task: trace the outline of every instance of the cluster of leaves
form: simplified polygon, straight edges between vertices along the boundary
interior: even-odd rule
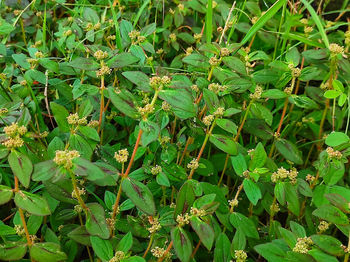
[[[350,252],[350,194],[348,173],[350,105],[349,87],[350,75],[349,51],[350,41],[349,25],[344,18],[347,0],[340,11],[332,11],[334,22],[323,19],[328,1],[313,7],[307,0],[296,3],[284,0],[254,1],[195,0],[187,1],[134,0],[64,1],[0,1],[0,162],[0,260],[7,261],[164,261],[301,261],[348,261]]]

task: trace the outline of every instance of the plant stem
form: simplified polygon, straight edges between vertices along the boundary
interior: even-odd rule
[[[122,176],[126,178],[128,175],[132,166],[136,153],[137,150],[140,142],[141,138],[143,132],[141,128],[140,127],[139,131],[135,146],[134,147],[132,155],[128,165],[127,169],[123,175]]]
[[[207,142],[211,134],[214,127],[215,127],[216,119],[214,119],[214,120],[211,127],[207,133],[204,140],[201,148],[199,152],[196,160],[197,160],[198,163],[204,150]],[[188,179],[191,179],[195,171],[195,169],[191,169],[190,176],[189,174]]]
[[[69,173],[70,173],[72,183],[73,187],[74,190],[79,203],[81,205],[85,212],[87,212],[88,208],[85,203],[81,197],[79,193],[79,190],[77,186],[75,175],[70,171]]]
[[[154,233],[152,233],[150,239],[149,243],[146,250],[143,255],[143,258],[145,258],[151,247],[153,242],[154,237]]]
[[[122,190],[122,188],[121,183],[120,183],[118,191],[117,196],[115,203],[113,207],[113,212],[111,218],[114,219],[116,215],[118,209],[121,196]],[[121,182],[122,182],[124,178],[122,176]]]
[[[241,124],[234,139],[235,142],[237,142],[239,138],[240,134],[242,130],[248,115],[252,104],[253,102],[253,100],[251,100],[248,105],[244,116],[242,120]],[[218,187],[220,185],[223,179],[223,177],[227,167],[230,154],[226,154],[226,157],[223,169],[218,183]]]
[[[167,252],[168,254],[173,245],[173,241],[171,241],[168,247],[161,258],[158,259],[157,262],[162,262],[167,254]]]
[[[23,227],[25,231],[27,242],[28,246],[30,247],[32,245],[32,241],[31,241],[29,233],[26,222],[23,211],[21,208],[18,208],[20,216],[23,226]]]
[[[100,105],[100,113],[99,120],[98,133],[100,133],[101,129],[102,120],[104,111],[104,91],[105,87],[104,82],[104,76],[101,76],[101,85],[100,90],[101,94]]]
[[[196,246],[194,250],[191,255],[192,260],[193,259],[199,248],[201,244],[201,240],[200,239]]]

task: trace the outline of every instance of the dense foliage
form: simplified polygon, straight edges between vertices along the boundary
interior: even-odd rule
[[[319,2],[275,0],[262,1],[242,0],[235,2],[220,0],[163,1],[157,0],[41,1],[0,1],[0,162],[0,260],[41,261],[202,261],[308,261],[348,261],[350,252],[350,202],[349,173],[350,139],[348,133],[350,118],[350,99],[349,92],[350,70],[349,56],[350,34],[345,0],[335,11],[327,11],[328,0]]]

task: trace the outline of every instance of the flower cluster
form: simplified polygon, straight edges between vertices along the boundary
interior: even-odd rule
[[[170,77],[166,76],[161,77],[157,76],[153,76],[155,77],[150,78],[150,86],[155,90],[160,90],[165,86],[163,85],[168,85],[172,82],[171,81]]]
[[[230,54],[230,50],[227,48],[221,48],[220,52],[220,56],[223,57],[231,55]]]
[[[213,114],[214,116],[219,117],[223,116],[223,115],[225,111],[224,107],[218,107],[214,113]]]
[[[171,107],[170,104],[165,101],[163,101],[162,104],[162,110],[164,110],[166,112],[170,111]]]
[[[157,165],[151,168],[151,174],[153,175],[157,175],[162,172],[162,167],[158,165]]]
[[[137,107],[137,109],[140,114],[143,118],[146,118],[146,116],[154,111],[154,106],[151,104],[147,104],[143,107]]]
[[[109,75],[111,73],[112,69],[111,69],[106,65],[102,65],[100,69],[97,71],[96,72],[96,76],[99,77],[106,75]]]
[[[186,215],[178,215],[176,219],[176,221],[180,227],[182,227],[187,224],[189,224],[190,220],[190,217],[188,213],[184,214]]]
[[[8,138],[4,141],[1,144],[8,148],[15,148],[23,146],[24,142],[22,138],[21,137],[27,133],[27,128],[24,126],[18,126],[18,124],[16,123],[12,123],[11,125],[4,127],[4,131]]]
[[[275,202],[272,204],[271,203],[270,210],[273,214],[279,213],[278,212],[280,211],[279,204]]]
[[[80,157],[80,155],[78,151],[74,150],[66,150],[62,151],[57,149],[55,157],[53,160],[57,165],[62,166],[67,170],[69,170],[71,169],[73,165],[72,160],[76,158]]]
[[[313,243],[312,239],[309,237],[306,237],[302,238],[298,238],[295,247],[293,248],[293,252],[302,253],[307,254],[310,248],[310,247]]]
[[[86,190],[83,188],[79,189],[81,188],[78,188],[77,192],[74,190],[73,190],[71,195],[72,197],[73,198],[78,199],[79,196],[84,195],[86,194]]]
[[[236,199],[231,199],[233,200],[228,200],[228,203],[232,211],[234,208],[234,207],[238,206],[239,201]]]
[[[335,150],[331,147],[327,147],[326,151],[329,158],[332,159],[336,159],[338,160],[342,158],[342,153],[339,151]]]
[[[111,262],[118,262],[122,261],[125,257],[125,253],[122,251],[116,251],[116,252],[113,258],[108,261]]]
[[[67,121],[69,125],[85,125],[87,124],[87,120],[86,117],[80,118],[79,117],[79,116],[76,112],[75,114],[71,114],[67,117]]]
[[[318,224],[318,229],[320,233],[322,233],[326,231],[326,229],[327,231],[330,225],[328,222],[324,221],[320,221],[319,226]]]
[[[105,52],[101,50],[96,51],[93,55],[97,60],[102,60],[108,58],[108,54],[105,50]]]
[[[191,206],[190,213],[192,216],[201,217],[207,215],[206,211],[204,209],[200,209],[192,207]]]
[[[119,149],[117,153],[116,151],[114,157],[118,163],[125,163],[127,161],[129,154],[127,150],[128,149],[121,149],[120,151]]]
[[[335,43],[331,43],[329,46],[329,49],[331,53],[331,57],[334,57],[338,55],[339,54],[343,54],[344,52],[344,47],[340,46],[339,45]]]
[[[212,122],[214,119],[214,115],[208,115],[202,118],[204,119],[202,121],[204,124],[205,125],[208,127],[212,124]]]
[[[192,169],[190,170],[195,169],[193,170],[198,169],[199,165],[199,161],[198,163],[197,159],[194,159],[190,161],[191,162],[187,164],[187,168]]]
[[[248,256],[247,255],[245,251],[243,250],[235,250],[235,258],[237,262],[245,262]]]
[[[161,226],[157,218],[153,218],[153,219],[149,221],[151,225],[152,226],[146,229],[152,234],[160,230],[161,228]]]
[[[220,64],[220,60],[216,57],[214,56],[209,59],[209,64],[213,67],[218,66]]]
[[[223,86],[217,83],[212,83],[208,85],[208,89],[212,91],[217,94],[218,92],[222,92],[226,90],[227,87],[225,86]]]
[[[296,180],[298,173],[298,171],[294,168],[289,171],[282,167],[275,172],[271,175],[271,181],[274,183],[278,183],[276,182],[281,181],[287,178],[289,178],[290,182],[293,184],[297,183],[296,182]]]
[[[256,86],[255,90],[253,94],[250,94],[250,98],[254,100],[257,100],[261,98],[262,92],[263,90],[261,86]]]

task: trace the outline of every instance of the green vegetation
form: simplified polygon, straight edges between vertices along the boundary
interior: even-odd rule
[[[350,199],[349,176],[350,139],[348,135],[350,119],[350,64],[349,60],[350,32],[348,0],[331,9],[332,1],[240,0],[235,2],[220,0],[157,0],[0,1],[0,261],[108,261],[112,262],[173,261],[228,261],[317,262],[350,261]]]

